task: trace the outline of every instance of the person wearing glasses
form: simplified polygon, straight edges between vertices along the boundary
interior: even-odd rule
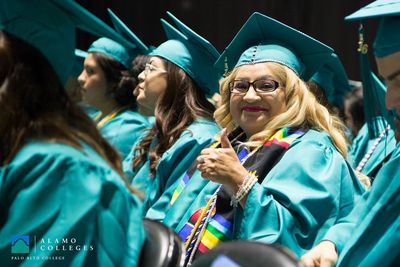
[[[199,254],[205,253],[222,242],[239,239],[250,240],[286,246],[298,256],[311,247],[337,219],[347,215],[364,189],[345,159],[347,146],[344,135],[344,127],[338,118],[331,116],[327,109],[319,103],[304,83],[331,57],[332,49],[302,33],[260,13],[253,13],[216,62],[217,68],[228,72],[221,86],[222,103],[215,113],[216,120],[224,129],[221,133],[219,142],[201,152],[175,192],[175,196],[165,217],[163,223],[177,231],[186,244],[186,263],[190,264]]]
[[[123,177],[120,156],[101,135],[93,122],[76,103],[69,98],[63,85],[70,74],[74,63],[75,35],[76,25],[99,36],[118,37],[117,33],[74,1],[9,0],[0,2],[0,117],[0,203],[0,261],[2,266],[49,266],[56,263],[65,266],[138,266],[140,252],[145,240],[145,233],[141,217],[141,201]]]
[[[214,106],[206,99],[217,91],[219,77],[213,68],[213,64],[219,55],[215,48],[206,40],[195,33],[170,13],[167,13],[178,27],[178,30],[164,20],[161,20],[168,39],[149,54],[149,60],[144,70],[139,76],[139,83],[135,91],[140,113],[149,116],[155,116],[155,124],[136,144],[124,162],[124,170],[135,188],[144,193],[144,213],[151,208],[156,215],[152,218],[161,220],[168,207],[169,201],[171,197],[169,188],[176,183],[196,158],[200,151],[214,140],[214,136],[220,129],[213,119]]]
[[[400,266],[400,142],[400,36],[398,32],[400,25],[400,1],[389,1],[377,0],[363,7],[344,19],[349,20],[380,19],[379,25],[373,45],[373,50],[379,73],[386,83],[387,89],[385,97],[386,107],[395,113],[394,131],[397,144],[389,159],[379,170],[371,187],[362,197],[349,216],[340,220],[327,232],[322,241],[303,256],[302,261],[305,266],[310,267],[318,266],[323,267],[371,266],[390,267]],[[367,86],[365,81],[363,76],[363,86]],[[377,105],[380,99],[374,99]],[[380,89],[372,87],[373,90]]]

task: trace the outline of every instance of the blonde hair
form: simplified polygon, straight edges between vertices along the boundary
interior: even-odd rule
[[[345,157],[347,156],[347,140],[345,136],[345,127],[341,120],[336,115],[330,114],[327,108],[317,102],[315,97],[308,89],[307,85],[290,69],[278,63],[268,62],[268,67],[274,75],[280,82],[280,87],[284,87],[287,111],[274,117],[266,126],[264,130],[250,137],[247,145],[254,146],[258,146],[262,144],[262,140],[268,139],[280,129],[284,127],[298,127],[311,128],[320,131],[324,131],[329,134],[335,146],[341,154]],[[220,107],[215,111],[214,116],[215,120],[223,127],[227,127],[229,132],[235,128],[235,123],[230,113],[230,98],[229,83],[237,76],[237,67],[222,81],[220,91],[222,99]]]

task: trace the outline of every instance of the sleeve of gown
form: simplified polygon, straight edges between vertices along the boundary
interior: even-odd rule
[[[257,240],[267,243],[283,243],[299,255],[313,246],[314,241],[319,241],[327,229],[331,225],[340,217],[348,214],[353,206],[354,197],[361,194],[362,188],[355,177],[349,175],[348,166],[340,154],[331,147],[317,141],[306,139],[297,143],[290,148],[279,162],[266,177],[261,184],[257,183],[249,193],[244,208],[238,208],[235,217],[235,231],[238,239],[246,239]]]
[[[59,255],[65,255],[63,264],[83,265],[84,263],[95,266],[101,263],[110,266],[123,266],[127,261],[131,267],[136,265],[145,236],[141,220],[141,205],[138,199],[130,194],[119,176],[110,169],[92,164],[87,160],[60,155],[36,154],[18,161],[8,166],[1,179],[5,181],[0,189],[0,200],[9,207],[0,211],[0,254],[9,250],[9,241],[11,236],[17,234],[27,234],[31,236],[55,238],[76,238],[76,244],[82,249],[65,252],[61,251]],[[54,256],[58,252],[41,250],[38,243],[37,250],[31,250],[29,256]]]
[[[372,222],[375,216],[380,216],[386,219],[390,216],[390,214],[380,215],[385,210],[389,211],[390,207],[386,206],[388,201],[391,206],[399,205],[399,201],[388,200],[394,196],[399,195],[400,187],[400,145],[397,145],[397,149],[393,153],[391,158],[382,168],[378,173],[370,190],[363,194],[362,198],[357,203],[352,211],[349,215],[342,219],[328,231],[324,238],[325,239],[334,242],[339,253],[343,250],[343,248],[356,231],[361,234],[367,234],[372,240],[373,231],[371,230],[367,233],[360,233],[364,230],[371,226],[365,226],[367,218],[371,218]],[[378,224],[376,222],[376,228],[379,228]],[[380,232],[383,233],[384,229]]]
[[[189,132],[184,135],[166,152],[164,154],[158,165],[156,175],[152,183],[153,188],[146,197],[145,206],[145,210],[147,210],[151,207],[156,204],[154,208],[159,212],[165,214],[167,208],[172,197],[173,192],[180,180],[191,165],[196,159],[202,150],[215,140],[209,135],[206,137],[201,137],[199,136],[193,137],[192,133]]]

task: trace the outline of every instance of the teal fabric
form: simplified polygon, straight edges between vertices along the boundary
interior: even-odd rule
[[[324,91],[327,98],[328,102],[333,104],[339,107],[343,107],[343,99],[346,94],[351,90],[346,72],[342,63],[337,55],[333,53],[330,59],[310,78],[314,81],[319,84]]]
[[[233,238],[237,239],[254,240],[267,243],[283,245],[294,251],[297,255],[301,255],[307,250],[320,241],[328,229],[339,219],[349,214],[353,207],[354,201],[358,199],[363,192],[363,188],[348,164],[335,148],[327,134],[309,130],[304,136],[294,141],[283,157],[267,175],[261,184],[257,183],[250,191],[244,208],[238,207],[235,212]],[[163,222],[168,226],[179,231],[198,208],[202,207],[215,191],[219,185],[213,182],[209,182],[201,178],[201,173],[196,171],[178,198],[168,211]]]
[[[67,145],[53,142],[31,141],[23,146],[12,161],[1,169],[0,176],[0,261],[2,266],[17,266],[19,261],[11,260],[11,256],[21,256],[38,257],[38,260],[25,260],[21,266],[38,266],[55,264],[59,266],[136,266],[145,237],[141,216],[142,205],[136,196],[132,195],[119,175],[111,169],[107,163],[93,150],[86,145],[82,151]],[[30,235],[30,254],[10,254],[11,238],[15,235]],[[55,239],[62,240],[69,239],[64,251],[60,242],[58,252],[55,247]],[[43,260],[42,257],[58,257],[65,257],[59,261]],[[76,240],[74,245],[79,245],[81,249],[70,248],[72,237]],[[48,249],[49,239],[53,242],[53,249]]]
[[[216,68],[222,73],[231,71],[234,68],[246,64],[254,64],[262,62],[276,62],[284,65],[291,69],[301,78],[307,82],[311,77],[331,56],[333,49],[305,34],[280,22],[260,13],[256,12],[252,14],[220,56],[215,64]]]
[[[101,111],[94,107],[90,105],[87,102],[83,101],[82,101],[78,103],[78,104],[83,110],[91,119],[95,119],[100,113]]]
[[[104,138],[118,151],[123,159],[128,156],[128,155],[132,149],[132,147],[139,139],[143,134],[146,129],[152,127],[148,119],[148,118],[138,113],[138,111],[131,109],[126,109],[118,113],[114,118],[113,118],[100,127],[99,129]]]
[[[400,1],[398,0],[377,0],[361,8],[355,12],[347,16],[346,16],[345,20],[351,21],[356,20],[361,20],[367,18],[381,17],[390,16],[396,16],[400,15]]]
[[[145,193],[144,206],[144,215],[150,208],[152,213],[157,213],[157,217],[148,216],[155,219],[162,219],[163,215],[168,209],[168,205],[177,183],[189,167],[195,160],[200,153],[202,149],[209,145],[214,140],[214,136],[221,130],[215,122],[203,119],[198,119],[193,123],[183,132],[179,138],[162,156],[157,167],[155,177],[151,177],[148,160],[136,173],[132,173],[131,165],[134,154],[131,152],[124,162],[124,170],[127,175],[132,181],[132,185],[138,190]]]
[[[367,162],[361,172],[368,176],[372,173],[376,173],[378,168],[382,165],[383,161],[392,153],[396,146],[396,141],[394,136],[394,132],[391,128],[384,137],[383,137]],[[353,140],[353,142],[349,150],[348,156],[353,168],[357,168],[358,165],[369,150],[374,145],[376,138],[372,138],[369,134],[367,124],[364,124],[357,135]]]
[[[170,18],[172,19],[179,30],[176,29],[164,20],[161,20],[162,25],[167,36],[168,40],[160,45],[151,52],[149,56],[156,56],[161,57],[173,63],[182,69],[193,79],[200,89],[204,92],[207,97],[210,97],[219,90],[219,84],[218,82],[220,78],[213,66],[214,63],[220,55],[213,45],[208,41],[196,33],[175,17],[171,13],[167,12]]]
[[[352,212],[330,229],[324,239],[330,240],[336,244],[339,254],[338,267],[358,266],[373,267],[378,266],[382,267],[391,266],[398,266],[400,253],[400,218],[399,214],[400,206],[400,144],[398,144],[390,159],[379,172],[372,187],[363,196]],[[393,262],[397,259],[397,265]]]
[[[108,38],[102,37],[92,43],[87,52],[90,53],[96,52],[101,53],[105,55],[114,59],[126,67],[126,69],[130,69],[131,65],[131,61],[134,59],[129,52],[127,48],[126,48],[120,44]]]
[[[400,0],[397,4],[398,6],[398,12],[397,16],[385,17],[382,18],[374,41],[374,53],[376,57],[381,58],[400,51],[400,37],[398,33],[398,29],[400,28]]]
[[[106,24],[74,1],[56,0],[32,0],[28,1],[20,0],[2,0],[0,3],[0,30],[4,30],[17,36],[37,48],[47,59],[53,67],[60,79],[61,83],[65,83],[73,68],[75,59],[74,56],[75,42],[75,28],[77,27],[98,36],[102,36],[111,38],[124,45],[130,46],[132,45]]]

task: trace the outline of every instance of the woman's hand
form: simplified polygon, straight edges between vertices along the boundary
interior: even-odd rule
[[[200,155],[197,159],[197,168],[201,173],[203,178],[222,184],[231,188],[236,193],[239,187],[243,182],[244,178],[248,173],[247,170],[243,167],[238,158],[234,150],[229,141],[226,128],[221,131],[221,148],[207,148],[202,150]]]
[[[307,267],[331,267],[335,266],[336,263],[338,258],[338,255],[336,251],[335,244],[330,241],[326,240],[321,242],[301,257],[301,262]]]

